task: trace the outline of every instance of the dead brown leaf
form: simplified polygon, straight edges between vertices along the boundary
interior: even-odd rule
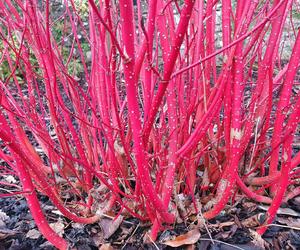
[[[175,201],[178,213],[179,213],[179,216],[177,216],[177,220],[176,221],[177,223],[181,223],[183,222],[186,217],[187,219],[187,213],[186,208],[184,204],[185,198],[183,194],[180,194],[175,197]]]
[[[101,243],[102,245],[104,241],[103,236],[104,235],[102,235],[98,233],[99,234],[96,234],[93,236],[92,237],[94,243],[96,247],[100,247]]]
[[[4,211],[3,213],[0,209],[0,228],[4,228],[6,225],[6,223],[5,222],[9,220],[9,218],[6,214]]]
[[[106,244],[101,245],[101,247],[99,247],[99,250],[114,250],[114,249],[111,245],[110,243],[106,243]]]
[[[218,223],[214,224],[210,224],[209,227],[216,228],[221,228],[231,226],[235,224],[235,222],[233,221],[228,221],[226,222]]]
[[[279,223],[283,224],[287,225],[287,226],[300,228],[300,220],[299,218],[285,217],[279,217],[276,219]]]
[[[269,249],[268,247],[268,243],[262,238],[260,234],[259,234],[255,231],[250,229],[250,233],[252,238],[252,243],[256,246],[261,249]]]
[[[178,236],[175,238],[171,240],[164,242],[162,243],[164,244],[171,247],[179,247],[184,245],[188,245],[195,244],[199,239],[201,235],[199,230],[197,229],[193,229],[185,234]]]
[[[222,239],[227,239],[233,236],[236,232],[238,228],[238,226],[234,224],[230,227],[229,231],[220,232],[219,235],[220,235]]]
[[[185,250],[196,250],[196,246],[194,245],[188,245]]]
[[[57,222],[53,223],[50,224],[50,227],[60,236],[62,236],[64,233],[64,229],[65,227],[63,222],[61,221],[63,220],[58,220]]]
[[[248,201],[244,201],[242,204],[243,208],[248,212],[246,213],[251,213],[257,209],[257,204],[253,202]]]
[[[290,248],[289,239],[289,233],[287,232],[279,232],[277,236],[273,238],[273,247],[275,250],[288,249],[294,250],[296,248]]]
[[[26,235],[26,238],[34,239],[38,239],[41,235],[41,233],[36,229],[32,229],[28,231]]]
[[[106,218],[106,217],[101,219],[99,222],[99,224],[102,230],[104,239],[107,239],[111,237],[117,230],[120,226],[123,220],[123,216],[121,215],[114,219]]]
[[[277,215],[287,215],[296,217],[300,217],[300,213],[290,208],[282,208],[280,207],[277,212]],[[269,208],[269,206],[265,206],[261,205],[259,206],[257,206],[261,209],[267,211]]]
[[[18,233],[16,231],[4,228],[0,228],[0,241],[10,236],[12,236]]]
[[[259,226],[264,222],[265,214],[263,213],[258,213],[260,214],[256,214],[250,217],[245,219],[242,221],[241,222],[242,225],[247,228],[251,228]]]

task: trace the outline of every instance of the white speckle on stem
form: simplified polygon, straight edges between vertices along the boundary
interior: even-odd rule
[[[241,140],[241,139],[243,135],[243,131],[241,129],[231,128],[230,137],[232,143],[233,139],[240,140]]]

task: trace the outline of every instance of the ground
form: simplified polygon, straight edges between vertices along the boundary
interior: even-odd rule
[[[151,224],[139,222],[136,218],[122,217],[112,220],[109,216],[105,217],[98,223],[90,225],[82,225],[69,221],[61,216],[59,212],[54,208],[46,197],[40,197],[43,208],[52,227],[79,250],[110,249],[208,249],[215,250],[220,249],[224,250],[235,249],[300,249],[300,197],[296,197],[280,209],[274,222],[275,226],[271,226],[262,238],[254,232],[265,213],[266,207],[243,198],[233,205],[227,207],[221,215],[214,219],[204,223],[201,217],[192,213],[185,219],[185,223],[181,220],[177,221],[174,229],[167,229],[160,234],[156,242],[147,241],[147,234]],[[20,197],[0,198],[0,250],[43,249],[54,249],[38,231],[30,214],[25,200]]]

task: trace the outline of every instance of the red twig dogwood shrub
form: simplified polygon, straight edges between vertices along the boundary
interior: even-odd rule
[[[195,206],[207,198],[211,199],[203,214],[206,220],[218,215],[237,191],[255,201],[270,204],[264,225],[271,223],[282,201],[299,194],[299,188],[289,194],[289,188],[295,186],[299,180],[300,155],[292,146],[298,138],[300,107],[299,76],[300,48],[299,20],[300,2],[290,0],[262,1],[197,0],[171,1],[157,0],[141,1],[123,0],[83,1],[63,0],[60,15],[54,15],[53,1],[21,0],[1,0],[0,5],[0,61],[2,70],[5,66],[8,72],[0,76],[0,139],[1,177],[12,175],[18,177],[21,186],[13,187],[1,179],[1,185],[14,190],[16,195],[24,195],[38,228],[49,241],[60,249],[66,249],[69,243],[54,232],[48,224],[37,197],[38,193],[48,197],[64,216],[77,223],[96,223],[101,217],[101,213],[112,209],[119,214],[126,212],[142,220],[150,220],[153,224],[151,236],[154,240],[164,224],[173,224],[176,217],[175,197],[181,193],[191,196]],[[104,201],[95,198],[95,193],[105,197],[106,207],[99,211],[94,206]],[[86,16],[78,8],[78,2],[87,6]],[[61,23],[59,35],[54,33],[57,23]],[[263,234],[266,228],[260,226],[259,233]],[[66,192],[72,199],[64,199]],[[1,196],[12,195],[4,192]]]

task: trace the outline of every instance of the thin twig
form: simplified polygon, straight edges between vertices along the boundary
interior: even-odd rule
[[[160,249],[157,245],[152,239],[148,233],[146,233],[147,236],[153,244],[157,250],[161,250]]]
[[[296,230],[299,230],[300,232],[300,227],[288,226],[284,225],[274,224],[270,223],[272,224],[268,224],[257,227],[258,228],[260,228],[268,226],[272,226],[284,228]]]
[[[130,236],[126,241],[124,245],[121,249],[122,250],[123,250],[128,243],[131,238],[133,237],[137,230],[140,226],[140,223],[139,223],[134,230]]]

